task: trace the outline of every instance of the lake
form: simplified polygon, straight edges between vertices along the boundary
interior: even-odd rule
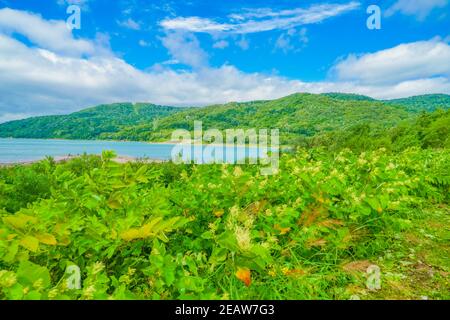
[[[136,158],[147,158],[159,160],[167,160],[171,159],[171,153],[176,144],[156,144],[141,142],[122,142],[110,141],[88,140],[57,140],[35,139],[0,139],[0,163],[5,164],[20,163],[40,160],[48,156],[56,158],[70,155],[93,154],[101,154],[102,151],[107,150],[115,151],[117,155]],[[259,151],[257,147],[233,146],[223,147],[223,154],[230,154],[234,151],[234,159],[252,158],[256,158]],[[203,162],[211,162],[211,158],[205,157]]]

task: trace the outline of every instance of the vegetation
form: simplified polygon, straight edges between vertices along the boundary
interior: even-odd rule
[[[154,141],[169,140],[173,131],[177,129],[193,130],[194,121],[202,121],[204,130],[212,128],[222,130],[233,128],[276,128],[280,129],[282,144],[295,144],[298,138],[313,136],[319,133],[335,130],[340,128],[344,129],[362,123],[376,123],[383,127],[390,127],[405,119],[412,117],[410,113],[397,106],[388,105],[375,101],[340,100],[321,95],[303,94],[295,94],[287,97],[271,101],[256,101],[245,103],[232,103],[201,108],[189,109],[159,120],[156,126],[145,124],[125,128],[116,133],[108,136],[108,138],[119,139],[125,139],[130,136],[139,140]]]
[[[94,108],[87,109],[68,115],[38,117],[21,120],[13,121],[0,125],[0,137],[9,138],[9,137],[20,138],[40,138],[45,139],[50,138],[73,139],[98,139],[103,133],[115,132],[119,130],[124,126],[137,125],[141,123],[151,123],[157,119],[177,112],[183,110],[180,108],[168,107],[142,103],[133,104],[129,103],[119,103],[110,105],[101,105]]]
[[[334,99],[343,100],[363,101],[376,101],[376,100],[370,97],[362,95],[355,94],[341,93],[324,93],[326,94],[321,94],[323,95]]]
[[[180,111],[157,121],[158,130],[147,132],[147,124],[122,128],[110,137],[122,135],[150,139],[164,138],[171,128],[188,128],[194,119],[202,120],[206,127],[215,126],[224,129],[229,125],[244,127],[282,127],[286,133],[285,139],[296,142],[299,148],[281,156],[278,175],[262,176],[258,165],[176,165],[172,163],[115,163],[113,152],[104,152],[101,157],[87,155],[57,164],[50,157],[36,164],[0,167],[0,299],[449,299],[450,158],[449,137],[450,111],[439,110],[432,113],[410,112],[399,106],[358,98],[332,96],[294,95],[280,100],[227,105]],[[81,271],[81,288],[70,287],[72,274],[68,271],[74,265]]]
[[[387,129],[375,123],[365,123],[348,128],[336,130],[300,140],[299,144],[309,148],[313,147],[324,146],[329,150],[340,150],[344,148],[348,148],[359,152],[371,150],[375,150],[382,147],[390,151],[398,152],[411,147],[416,147],[424,149],[435,148],[450,148],[450,110],[446,111],[439,110],[432,113],[427,113],[421,114],[417,117],[401,122],[397,126]]]
[[[0,193],[6,205],[0,224],[0,297],[4,299],[184,299],[188,298],[277,299],[348,299],[355,295],[361,298],[421,298],[448,299],[448,235],[443,231],[448,227],[450,175],[450,154],[448,150],[428,150],[410,149],[394,155],[381,150],[359,154],[346,150],[333,154],[321,149],[306,151],[302,149],[282,156],[279,175],[261,177],[257,166],[148,164],[136,163],[121,165],[111,161],[112,154],[104,153],[102,159],[87,156],[57,165],[49,159],[30,167],[3,168],[2,179]],[[80,290],[69,290],[65,270],[71,265],[81,268],[83,282]],[[368,290],[366,269],[374,264],[382,270],[381,290]],[[44,172],[50,188],[38,189],[23,182],[23,176],[43,176]],[[28,201],[10,198],[14,189],[34,196]]]
[[[399,105],[405,107],[408,111],[412,112],[433,111],[440,109],[446,110],[450,108],[450,95],[440,94],[433,94],[429,95],[416,96],[407,98],[391,100],[385,101],[385,103]]]
[[[280,128],[282,144],[297,144],[306,138],[338,130],[346,131],[357,126],[376,126],[378,130],[384,130],[395,126],[404,120],[414,118],[423,111],[446,110],[450,107],[450,95],[429,95],[389,101],[378,101],[366,96],[337,93],[320,95],[297,94],[271,101],[255,101],[244,103],[232,103],[201,108],[180,108],[166,107],[144,104],[123,104],[105,105],[85,110],[66,116],[40,117],[10,122],[0,125],[0,137],[31,138],[101,139],[141,141],[169,141],[173,130],[178,129],[193,130],[194,120],[202,121],[204,129],[257,128]]]

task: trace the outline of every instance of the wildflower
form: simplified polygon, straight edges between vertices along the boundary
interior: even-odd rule
[[[92,270],[92,274],[94,275],[100,273],[104,268],[105,267],[103,263],[99,262],[96,262],[93,266]]]
[[[43,279],[39,278],[41,279],[36,280],[33,284],[33,288],[39,291],[40,290],[43,288]]]
[[[54,288],[50,290],[49,290],[48,294],[48,298],[51,300],[56,298],[58,295],[58,289]]]
[[[4,287],[8,288],[12,286],[17,283],[17,278],[15,274],[13,272],[5,271],[7,270],[4,270],[0,271],[0,287]]]
[[[237,226],[239,227],[236,227],[235,234],[238,245],[242,250],[246,250],[250,249],[251,245],[251,241],[250,230],[246,228],[241,227]]]
[[[94,294],[96,291],[95,287],[94,285],[90,285],[90,286],[83,290],[83,294],[82,294],[84,299],[89,300],[93,299],[94,298]]]
[[[239,177],[243,175],[243,170],[240,168],[242,167],[236,166],[234,170],[233,174],[235,177]]]
[[[215,233],[217,229],[218,226],[214,223],[209,223],[208,226],[209,230],[213,233]]]
[[[390,163],[386,166],[386,170],[392,170],[396,168],[395,164],[393,164],[392,162]]]

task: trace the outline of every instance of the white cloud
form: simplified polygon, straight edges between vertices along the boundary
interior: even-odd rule
[[[142,47],[150,47],[151,45],[152,44],[142,39],[140,40],[139,40],[138,44]]]
[[[0,123],[2,123],[17,120],[25,119],[33,116],[33,114],[17,113],[7,113],[1,114],[0,112]]]
[[[242,49],[243,51],[244,49],[244,51],[249,49],[250,44],[248,40],[244,37],[243,37],[238,41],[237,40],[236,45]]]
[[[181,17],[165,19],[161,22],[161,26],[168,30],[180,30],[197,33],[232,33],[241,34],[254,33],[275,30],[287,30],[302,25],[319,23],[325,20],[348,12],[356,9],[360,6],[359,2],[353,1],[345,4],[326,4],[314,5],[306,9],[298,8],[298,9],[278,11],[275,12],[270,9],[252,9],[252,11],[242,14],[234,14],[229,16],[230,21],[221,23],[210,19],[198,17]]]
[[[57,4],[61,6],[77,5],[81,7],[84,10],[89,10],[89,6],[88,4],[90,0],[57,0]]]
[[[221,41],[218,41],[213,44],[213,48],[220,49],[224,49],[228,47],[229,46],[229,42],[228,42],[224,40],[219,40]]]
[[[275,50],[281,50],[285,53],[288,53],[290,51],[299,52],[309,41],[307,34],[307,28],[302,28],[298,31],[295,29],[290,29],[286,32],[281,34],[278,38],[275,43]]]
[[[103,54],[108,48],[85,55],[72,55],[49,44],[49,40],[39,40],[33,48],[14,38],[2,28],[0,34],[0,122],[33,115],[67,113],[96,104],[126,101],[134,102],[143,101],[169,105],[203,105],[228,102],[277,98],[297,92],[320,93],[334,91],[365,94],[377,98],[394,98],[427,93],[450,93],[448,62],[449,45],[438,39],[401,45],[391,49],[359,56],[351,56],[337,64],[334,70],[336,78],[321,82],[308,82],[287,79],[279,76],[256,73],[245,73],[230,65],[215,68],[209,67],[207,54],[201,49],[196,37],[190,33],[170,32],[161,40],[171,55],[170,63],[183,63],[193,67],[191,71],[172,69],[168,62],[146,71],[138,70],[125,61],[110,54]],[[19,18],[16,25],[11,22],[9,28],[25,33],[29,31],[19,28],[23,22]],[[98,42],[85,40],[89,47],[99,46]],[[77,42],[72,35],[68,33],[67,43]],[[52,24],[39,17],[39,22],[46,26]],[[291,31],[290,36],[297,36]]]
[[[140,24],[132,19],[130,18],[126,19],[128,20],[121,21],[117,21],[118,25],[132,30],[140,30],[141,28]]]
[[[333,72],[339,80],[352,81],[358,81],[359,83],[376,84],[393,84],[405,81],[418,80],[441,76],[450,78],[450,45],[439,38],[430,40],[398,45],[396,47],[374,53],[366,54],[360,56],[354,55],[349,56],[334,67]]]
[[[386,16],[390,16],[398,12],[407,15],[416,16],[420,20],[424,20],[434,9],[447,7],[448,3],[448,0],[397,0],[386,12]]]
[[[88,0],[57,0],[57,4],[62,6],[67,5],[81,5],[79,6],[85,5],[90,1]]]
[[[197,17],[189,17],[187,18],[179,17],[172,19],[167,19],[162,21],[161,24],[165,29],[172,30],[180,30],[192,32],[207,32],[205,33],[214,32],[223,32],[232,30],[233,26],[229,24],[223,24],[217,23],[209,19]]]
[[[170,55],[176,60],[183,64],[190,66],[194,68],[199,68],[204,67],[208,65],[208,55],[200,46],[198,39],[194,35],[190,33],[178,32],[169,32],[165,37],[161,38],[162,43],[168,50]]]
[[[7,33],[18,33],[26,37],[31,42],[39,47],[72,56],[90,55],[98,51],[96,45],[90,41],[82,39],[75,39],[64,21],[48,20],[44,20],[38,15],[22,11],[5,8],[0,10],[0,32]]]

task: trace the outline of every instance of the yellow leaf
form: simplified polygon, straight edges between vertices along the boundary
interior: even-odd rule
[[[358,260],[360,261],[355,261],[348,263],[344,265],[343,266],[344,271],[350,272],[357,271],[361,272],[365,272],[370,265],[372,264],[370,261],[366,260]]]
[[[36,235],[36,237],[39,241],[40,242],[47,245],[56,245],[57,243],[56,239],[53,235],[46,233],[42,234]]]
[[[251,273],[249,269],[247,268],[238,268],[238,269],[236,273],[236,277],[246,285],[247,287],[250,286],[251,282]]]
[[[124,240],[127,241],[131,241],[140,238],[141,233],[140,235],[139,229],[133,228],[128,230],[127,230],[121,233],[120,237]]]
[[[112,209],[118,209],[122,206],[121,205],[117,200],[113,200],[111,198],[108,202],[108,206]]]
[[[23,214],[16,214],[13,216],[8,216],[3,218],[4,223],[8,224],[14,227],[14,228],[21,229],[25,227],[27,223],[30,223],[35,224],[38,220],[34,217]]]
[[[274,229],[279,231],[281,235],[283,235],[287,233],[291,230],[289,227],[285,228],[282,227],[278,224],[277,223],[274,227]]]
[[[21,245],[25,248],[33,252],[35,252],[38,250],[39,246],[39,241],[37,238],[30,236],[26,236],[20,241],[20,245]]]
[[[282,270],[284,275],[287,276],[297,277],[305,275],[306,272],[304,270],[300,269],[284,269]]]
[[[17,238],[17,234],[10,234],[7,236],[7,240],[11,240],[15,238],[16,236]]]
[[[224,210],[222,209],[218,209],[220,210],[215,210],[213,214],[217,217],[219,218],[219,217],[223,216],[224,212]]]
[[[306,242],[306,246],[309,248],[314,247],[322,247],[326,245],[327,241],[324,239],[313,239]]]

